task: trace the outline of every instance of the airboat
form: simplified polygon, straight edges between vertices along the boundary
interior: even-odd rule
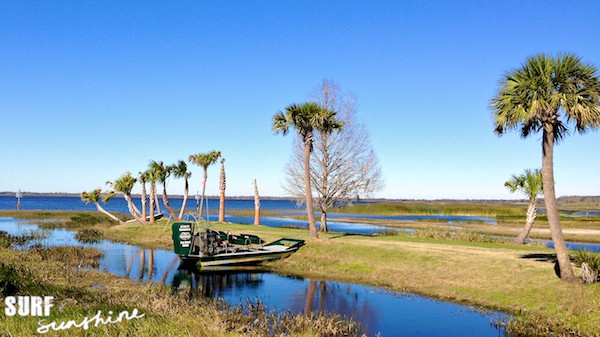
[[[286,258],[295,252],[305,244],[304,240],[288,238],[283,238],[267,244],[259,237],[255,235],[245,234],[236,235],[229,232],[217,231],[210,228],[205,224],[198,222],[177,222],[172,225],[172,235],[175,252],[185,264],[195,266],[200,270],[225,267],[230,268],[259,265],[263,262]]]

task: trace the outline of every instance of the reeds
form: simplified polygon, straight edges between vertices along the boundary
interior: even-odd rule
[[[94,229],[80,229],[74,234],[74,238],[78,241],[84,243],[94,243],[104,239],[104,236],[102,232],[98,230]]]

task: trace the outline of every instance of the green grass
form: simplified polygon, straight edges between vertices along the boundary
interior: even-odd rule
[[[380,215],[461,215],[484,216],[525,216],[526,210],[523,206],[519,205],[491,204],[466,203],[456,202],[395,202],[393,203],[379,203],[357,204],[350,206],[335,207],[329,212],[342,213]]]

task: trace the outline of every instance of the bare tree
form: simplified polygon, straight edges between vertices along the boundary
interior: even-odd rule
[[[255,208],[254,225],[260,225],[260,209],[261,205],[260,200],[258,188],[256,179],[254,179],[254,202]]]
[[[367,196],[382,189],[383,183],[377,157],[371,147],[369,134],[364,124],[357,120],[356,116],[357,104],[354,95],[341,92],[340,86],[331,81],[323,81],[322,85],[314,90],[309,96],[309,100],[317,103],[329,110],[336,112],[339,120],[344,123],[344,127],[339,131],[331,133],[315,132],[313,152],[311,154],[310,177],[316,205],[321,210],[321,231],[327,231],[327,211],[337,202],[350,199],[360,195]],[[284,189],[300,202],[304,201],[304,176],[303,161],[304,149],[302,139],[297,137],[292,155],[286,169],[286,182]]]

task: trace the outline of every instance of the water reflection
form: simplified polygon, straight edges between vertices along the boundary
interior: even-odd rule
[[[175,254],[170,254],[164,250],[144,249],[135,246],[134,249],[123,249],[120,254],[112,253],[104,256],[101,260],[100,269],[119,275],[123,275],[125,278],[137,280],[143,282],[149,282],[160,283],[164,285],[168,285],[169,276],[173,276],[177,271],[180,260]],[[125,261],[120,263],[115,260]],[[124,265],[124,271],[120,270]]]
[[[278,276],[274,277],[265,270],[257,270],[253,272],[226,271],[209,273],[191,269],[182,269],[174,275],[172,286],[175,291],[184,291],[191,297],[221,298],[230,303],[237,304],[246,300],[259,301],[276,310],[288,310],[293,313],[309,315],[314,314],[335,313],[341,316],[354,319],[360,322],[365,332],[370,331],[369,335],[375,335],[381,328],[381,323],[379,319],[381,309],[377,300],[372,299],[377,296],[369,287],[308,279],[289,278]]]

